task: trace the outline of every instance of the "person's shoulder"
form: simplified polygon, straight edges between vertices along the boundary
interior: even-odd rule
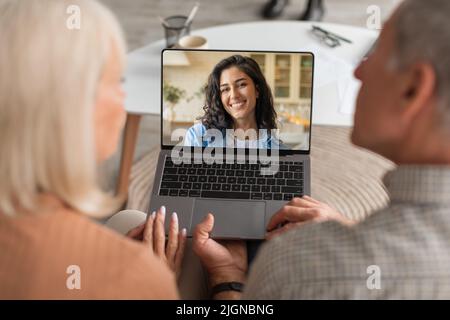
[[[67,209],[64,213],[65,217],[61,216],[61,229],[61,233],[64,233],[66,237],[77,238],[79,245],[73,248],[75,249],[84,246],[84,254],[93,254],[105,260],[113,259],[114,257],[121,258],[135,257],[140,255],[146,250],[141,242],[135,241],[107,227],[100,223],[93,220],[78,212]]]
[[[186,132],[184,140],[184,145],[187,146],[194,146],[194,147],[198,146],[202,146],[202,140],[206,130],[205,126],[201,123],[197,123],[193,125],[186,131]]]
[[[106,287],[111,299],[177,299],[179,298],[174,274],[162,260],[149,251],[150,250],[140,243],[133,240],[126,240],[134,244],[127,247],[128,253],[118,265],[114,268],[110,278],[107,281]],[[113,279],[117,280],[115,282],[111,281]],[[100,291],[99,295],[104,295]]]
[[[104,226],[101,222],[87,216],[81,212],[69,208],[65,208],[58,211],[54,216],[55,222],[60,226],[59,231],[69,237],[82,235],[81,241],[91,241],[94,239],[104,239],[109,242],[120,243],[127,243],[120,234]]]
[[[71,251],[66,253],[75,261],[80,261],[84,268],[95,281],[95,287],[88,285],[85,291],[91,297],[120,299],[125,298],[157,298],[168,299],[177,298],[174,277],[166,265],[140,242],[126,237],[74,211],[65,211],[66,223],[61,224],[63,236],[74,240]],[[66,225],[71,224],[70,230]]]
[[[192,125],[188,130],[188,132],[198,134],[203,134],[207,128],[200,122]]]
[[[271,148],[272,148],[278,149],[283,150],[291,149],[281,141],[278,137],[272,135],[268,137],[267,142],[270,143]]]

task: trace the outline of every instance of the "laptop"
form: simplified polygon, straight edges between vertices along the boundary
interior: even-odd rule
[[[310,52],[206,50],[166,49],[161,54],[161,148],[155,174],[149,209],[151,213],[164,204],[168,213],[177,212],[180,228],[186,228],[190,238],[196,226],[209,212],[215,216],[215,223],[211,237],[218,239],[264,239],[268,222],[279,209],[294,197],[310,194],[310,151],[313,92],[314,55]],[[167,232],[170,219],[165,219]]]

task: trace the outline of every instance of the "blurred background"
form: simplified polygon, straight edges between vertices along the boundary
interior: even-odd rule
[[[197,0],[106,0],[100,0],[114,11],[125,29],[130,50],[143,46],[151,42],[165,38],[158,16],[165,17],[177,14],[188,15]],[[211,0],[198,1],[200,5],[191,28],[196,29],[232,23],[255,21],[262,20],[261,11],[267,0],[241,0],[237,1]],[[399,0],[323,0],[325,10],[322,21],[365,27],[368,16],[366,12],[369,5],[376,5],[380,7],[382,19],[388,17],[394,7],[398,4]],[[289,0],[281,15],[275,20],[297,20],[304,9],[307,1],[303,0]]]
[[[259,52],[195,52],[165,51],[163,63],[163,142],[168,145],[175,144],[171,140],[171,133],[178,128],[188,129],[195,123],[199,122],[198,118],[204,114],[205,96],[204,90],[209,75],[217,63],[233,54],[239,54],[253,58],[259,65],[272,92],[276,112],[280,138],[289,148],[308,150],[311,107],[312,83],[312,70],[313,58],[311,54],[279,54]]]
[[[164,38],[164,30],[158,17],[166,17],[177,14],[188,15],[197,0],[181,0],[100,0],[116,14],[124,29],[127,39],[129,52],[150,43]],[[266,0],[244,0],[236,1],[209,0],[200,2],[199,9],[192,24],[191,31],[196,29],[232,23],[256,21],[265,19],[261,16],[261,9],[266,4]],[[365,27],[368,17],[367,8],[371,5],[379,6],[382,20],[386,20],[400,0],[323,0],[325,10],[322,21]],[[143,157],[148,151],[158,147],[160,143],[160,122],[158,116],[144,116],[141,122],[137,147],[135,154],[135,161]],[[297,20],[305,8],[306,0],[290,0],[279,17],[274,20]],[[119,165],[121,149],[119,149],[114,157],[107,162],[102,168],[108,172],[109,179],[104,184],[114,186]],[[286,35],[292,37],[296,35]]]

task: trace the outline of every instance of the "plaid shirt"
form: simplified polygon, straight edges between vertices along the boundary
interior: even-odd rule
[[[268,242],[263,246],[252,267],[243,297],[245,299],[450,299],[450,166],[401,166],[385,175],[384,182],[390,197],[390,203],[386,208],[376,212],[354,227],[346,227],[332,221],[318,224],[309,224],[286,233]]]

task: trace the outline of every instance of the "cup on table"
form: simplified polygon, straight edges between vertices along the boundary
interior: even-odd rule
[[[166,47],[170,48],[175,46],[178,42],[180,38],[186,35],[190,35],[190,23],[186,25],[187,16],[179,15],[174,15],[164,19],[162,24],[164,28],[165,32],[166,43]]]
[[[190,49],[208,49],[208,43],[207,39],[201,36],[190,35],[186,35],[179,39],[177,46],[177,47],[181,48]]]

